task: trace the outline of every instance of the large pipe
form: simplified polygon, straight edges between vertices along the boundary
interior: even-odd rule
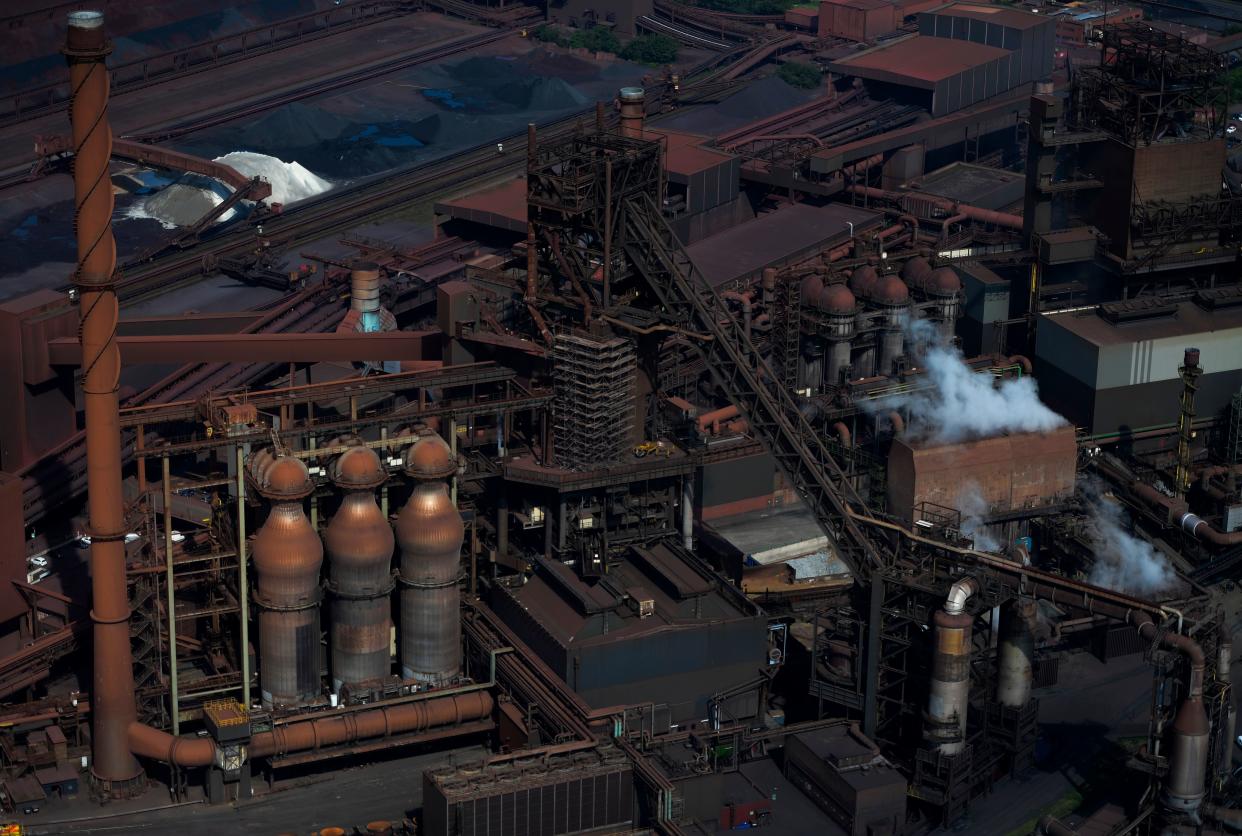
[[[1203,816],[1224,826],[1229,830],[1242,831],[1242,810],[1230,808],[1215,804],[1204,804],[1203,809]],[[1229,746],[1233,745],[1230,739]]]
[[[1032,598],[1019,598],[1010,602],[1003,608],[998,651],[998,667],[997,700],[1001,705],[1014,709],[1021,709],[1029,703],[1032,688],[1034,644],[1033,628],[1037,606]]]
[[[396,517],[396,536],[401,555],[399,572],[402,676],[432,685],[443,684],[455,678],[460,670],[461,645],[458,580],[461,548],[464,538],[464,525],[443,481],[457,471],[448,446],[438,435],[421,437],[405,454],[405,472],[420,482]]]
[[[276,727],[253,737],[248,747],[248,754],[254,757],[263,757],[351,743],[358,740],[388,736],[481,719],[491,715],[494,699],[485,691],[474,692],[412,702],[351,713],[334,713],[321,718]]]
[[[494,704],[491,695],[484,690],[353,712],[334,712],[323,717],[289,723],[255,735],[247,746],[247,756],[265,757],[352,743],[359,740],[383,737],[482,719],[490,715]],[[128,727],[129,745],[136,754],[184,767],[202,767],[215,763],[218,757],[215,742],[209,737],[176,737],[136,722]]]
[[[320,574],[323,558],[323,544],[303,509],[303,500],[314,491],[307,467],[300,459],[286,456],[274,457],[264,449],[251,457],[249,469],[258,492],[272,504],[268,517],[253,539],[252,552],[256,577],[254,600],[259,610],[259,663],[262,700],[266,706],[297,706],[316,698],[321,692]]]
[[[394,587],[391,565],[395,542],[393,529],[375,501],[374,489],[385,482],[387,474],[374,449],[359,445],[343,453],[331,464],[330,473],[335,484],[347,493],[324,533],[329,563],[328,589],[332,593],[330,630],[331,668],[334,691],[380,680],[390,674],[391,592]]]
[[[1161,644],[1185,654],[1190,664],[1190,673],[1186,696],[1178,710],[1171,728],[1168,755],[1169,768],[1166,776],[1163,803],[1168,810],[1196,819],[1205,793],[1205,789],[1210,729],[1202,698],[1206,663],[1204,653],[1200,645],[1190,637],[1172,632],[1160,632],[1151,617],[1145,613],[1133,613],[1130,619],[1142,637],[1153,642],[1159,633]]]
[[[1224,779],[1232,773],[1234,745],[1237,722],[1236,706],[1232,697],[1231,672],[1233,651],[1232,646],[1232,632],[1223,612],[1218,615],[1218,631],[1216,667],[1216,679],[1228,686],[1229,695],[1226,706],[1224,734],[1220,735],[1221,743],[1216,773]]]
[[[981,208],[964,204],[948,199],[920,193],[917,196],[918,200],[928,202],[947,212],[962,216],[959,220],[970,219],[1012,229],[1021,230],[1023,221],[1021,216]],[[863,185],[851,185],[845,191],[858,195],[895,202],[899,202],[904,195],[901,193]]]
[[[142,781],[143,771],[130,749],[127,730],[136,717],[129,628],[130,610],[126,586],[121,451],[118,398],[120,359],[116,338],[119,305],[115,288],[116,248],[111,225],[113,193],[108,169],[113,137],[108,117],[109,80],[105,60],[111,49],[104,32],[102,12],[77,10],[68,15],[68,31],[63,52],[68,63],[72,93],[70,111],[74,149],[75,225],[78,260],[75,276],[81,317],[82,384],[86,429],[86,465],[91,544],[93,655],[92,713],[94,717],[92,774],[99,792],[107,796],[127,793]]]
[[[960,754],[965,745],[970,687],[970,666],[973,617],[966,612],[966,602],[979,588],[972,578],[963,578],[953,584],[943,607],[933,615],[935,645],[929,694],[925,738],[941,754],[949,756]]]

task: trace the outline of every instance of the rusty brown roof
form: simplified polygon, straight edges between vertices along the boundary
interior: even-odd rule
[[[517,178],[503,184],[435,204],[434,211],[458,219],[471,221],[517,232],[525,232],[527,223],[527,195],[525,178]]]
[[[666,150],[665,159],[665,168],[671,174],[690,176],[725,163],[731,159],[730,155],[701,147],[709,139],[705,136],[670,130],[648,130],[644,132],[644,139],[655,140],[663,138]]]
[[[832,5],[845,7],[862,10],[870,10],[887,7],[893,5],[892,0],[822,0],[822,2]]]
[[[971,18],[1017,29],[1029,29],[1044,23],[1049,18],[1015,9],[998,6],[966,3],[955,3],[944,8],[932,10],[933,13]]]
[[[831,69],[865,78],[930,89],[938,82],[972,68],[985,64],[1011,54],[1004,49],[962,40],[920,36],[900,41],[847,58],[832,62]]]

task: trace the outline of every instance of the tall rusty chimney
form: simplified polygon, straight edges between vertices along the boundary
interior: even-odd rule
[[[641,139],[643,135],[645,115],[645,90],[641,87],[624,87],[619,90],[621,134],[626,137]]]
[[[92,686],[93,744],[92,775],[98,791],[105,796],[128,795],[144,783],[143,770],[131,752],[128,741],[129,724],[136,720],[126,581],[118,395],[120,357],[115,334],[119,311],[115,287],[116,249],[111,224],[113,197],[109,174],[112,134],[107,116],[109,81],[105,60],[112,49],[104,34],[102,12],[76,11],[68,14],[68,29],[64,53],[69,67],[72,95],[70,110],[74,148],[75,223],[78,257],[75,277],[81,314],[82,384],[86,423],[87,486],[91,544],[93,647],[93,682]]]

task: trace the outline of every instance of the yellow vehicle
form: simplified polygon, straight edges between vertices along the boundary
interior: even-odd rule
[[[667,458],[672,455],[672,450],[662,442],[644,441],[636,446],[633,451],[635,458],[643,458],[651,454]]]

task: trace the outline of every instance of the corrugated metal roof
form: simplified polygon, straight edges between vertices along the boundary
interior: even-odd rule
[[[525,232],[527,224],[527,195],[525,178],[517,178],[502,185],[478,191],[461,197],[435,204],[434,211],[458,219],[471,221],[517,232]]]
[[[964,3],[956,3],[950,6],[934,11],[935,14],[943,14],[953,16],[968,17],[1018,29],[1026,29],[1035,27],[1041,24],[1046,20],[1045,16],[1029,13],[1014,9],[988,5],[980,5]]]
[[[817,207],[806,204],[794,204],[769,213],[692,244],[686,250],[707,281],[717,287],[736,279],[754,275],[767,266],[778,266],[793,259],[810,255],[810,251],[846,241],[849,237],[848,223],[853,223],[859,231],[878,225],[882,218],[881,214],[839,204]]]
[[[845,7],[862,10],[870,10],[892,6],[893,4],[891,0],[823,0],[823,2],[832,5]]]
[[[964,40],[918,36],[831,63],[830,69],[866,78],[928,89],[932,89],[936,83],[942,80],[1009,55],[1008,50]]]

